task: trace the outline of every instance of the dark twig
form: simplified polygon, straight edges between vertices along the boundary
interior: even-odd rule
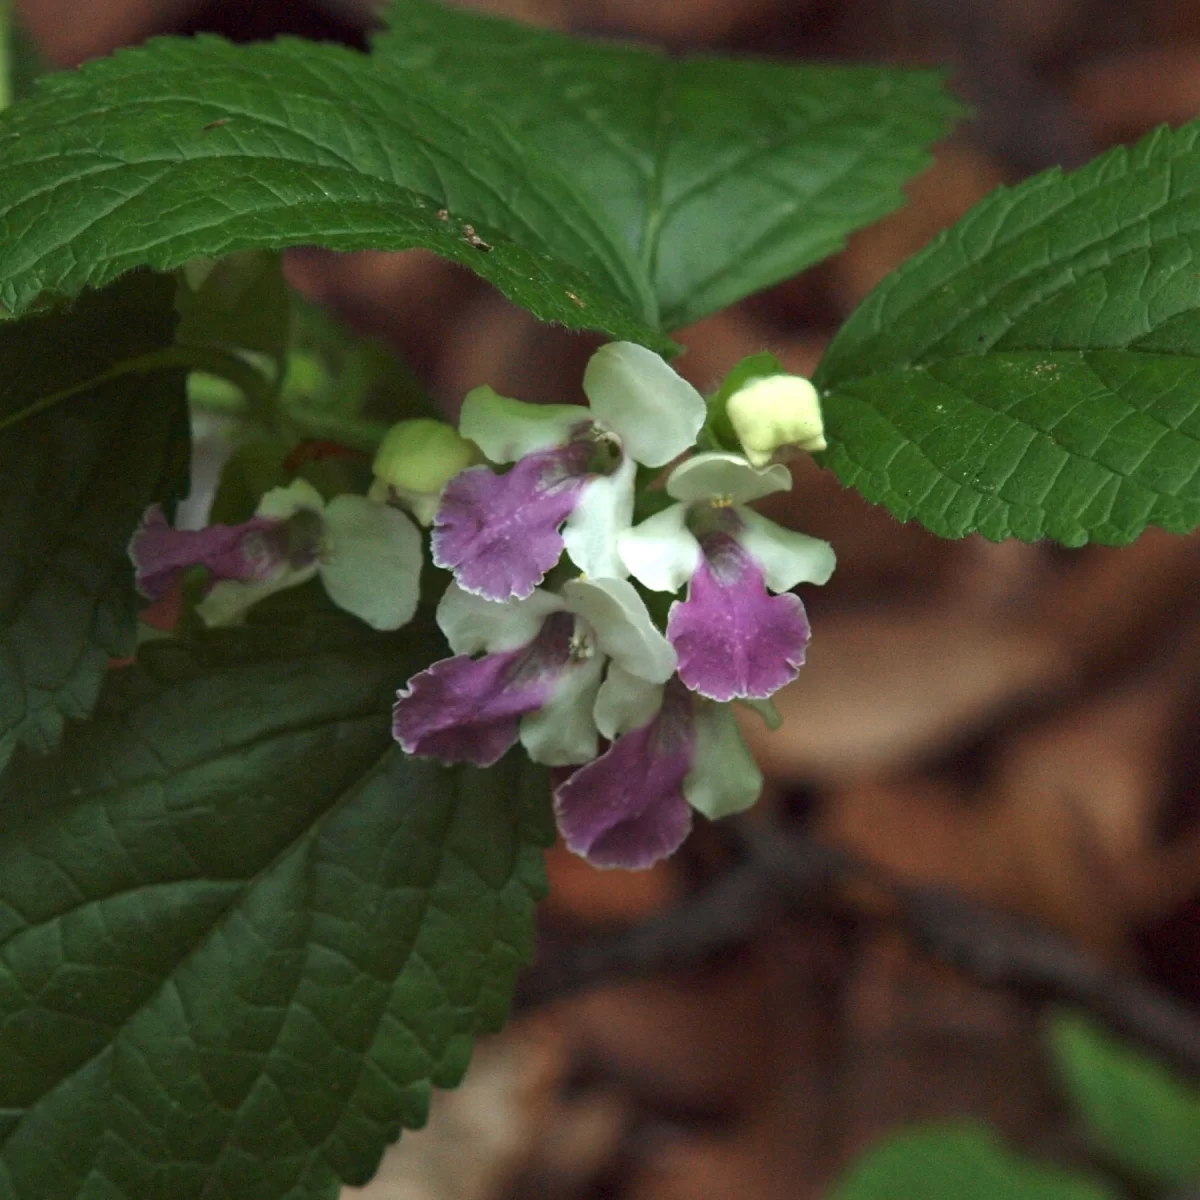
[[[1037,1002],[1075,1005],[1192,1076],[1200,1079],[1200,1015],[1162,991],[1131,975],[1115,972],[1048,927],[944,889],[902,883],[868,863],[809,839],[745,834],[736,862],[714,882],[675,908],[647,922],[607,937],[566,947],[528,972],[519,985],[516,1004],[520,1010],[599,984],[698,963],[751,940],[763,926],[785,914],[829,908],[862,916],[862,901],[852,900],[846,884],[866,885],[878,907],[926,953],[989,986],[1006,988]]]
[[[813,900],[830,888],[843,863],[822,846],[819,853],[808,856],[782,844],[763,845],[743,842],[743,856],[707,887],[665,914],[614,934],[562,947],[553,957],[540,962],[520,979],[514,1003],[517,1012],[600,983],[652,974],[666,969],[694,964],[750,941],[771,917],[806,898]]]

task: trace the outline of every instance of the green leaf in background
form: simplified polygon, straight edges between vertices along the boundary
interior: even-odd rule
[[[0,580],[0,768],[19,741],[44,752],[58,743],[66,719],[85,719],[94,704],[109,657],[132,654],[135,630],[135,599],[126,545],[146,506],[155,500],[172,501],[186,488],[189,444],[182,369],[118,373],[169,347],[175,326],[172,279],[137,273],[102,292],[85,293],[73,306],[21,322],[0,321]]]
[[[41,294],[68,295],[142,265],[169,270],[197,257],[313,243],[340,250],[424,247],[471,268],[541,319],[669,347],[653,327],[654,301],[641,270],[605,216],[580,195],[562,172],[503,126],[435,80],[384,71],[370,58],[335,45],[286,40],[243,47],[205,38],[165,39],[42,80],[32,97],[0,116],[0,303],[20,314]]]
[[[1063,1081],[1074,1104],[1079,1109],[1098,1148],[1133,1175],[1160,1189],[1181,1189],[1200,1182],[1200,1089],[1185,1083],[1169,1069],[1117,1039],[1078,1014],[1059,1014],[1049,1027],[1049,1044]]]
[[[331,439],[358,450],[372,454],[391,425],[405,418],[440,415],[417,376],[396,354],[377,338],[356,334],[328,310],[292,292],[291,303],[293,330],[291,355],[280,401],[284,416],[306,436]]]
[[[534,900],[545,890],[540,847],[548,839],[548,792],[544,775],[514,755],[487,773],[407,758],[391,746],[388,714],[395,690],[422,661],[410,641],[317,629],[304,635],[249,627],[187,647],[162,641],[143,648],[144,665],[115,672],[96,720],[73,730],[55,758],[16,757],[0,800],[0,1194],[6,1200],[147,1200],[326,1200],[336,1196],[338,1179],[361,1184],[372,1174],[385,1144],[425,1118],[431,1086],[452,1087],[463,1075],[476,1033],[498,1029],[506,1015],[516,969],[531,950]]]
[[[217,347],[232,352],[250,352],[266,357],[281,376],[284,369],[290,334],[290,291],[283,277],[281,255],[263,251],[246,251],[217,260],[193,259],[180,271],[175,303],[181,317],[176,340],[182,344]]]
[[[1131,542],[1150,524],[1183,533],[1200,519],[1200,124],[1159,131],[1132,148],[1117,148],[1072,175],[1055,170],[993,194],[876,289],[841,330],[816,377],[824,391],[830,449],[826,460],[844,481],[903,520],[915,518],[941,536],[959,537],[977,530],[992,539],[1052,537],[1069,545]]]
[[[389,31],[375,40],[375,55],[386,59],[398,80],[447,80],[568,169],[596,206],[611,215],[656,291],[661,328],[676,329],[796,273],[838,250],[849,233],[887,214],[903,202],[902,184],[929,165],[928,145],[946,134],[962,108],[947,95],[936,72],[855,66],[801,65],[704,57],[676,59],[642,48],[581,40],[421,0],[394,0],[386,15]]]
[[[966,1124],[927,1127],[896,1133],[866,1152],[829,1193],[830,1200],[1116,1200],[1114,1192],[1080,1175],[1027,1160],[1006,1149],[992,1131],[982,1125]]]
[[[16,10],[15,0],[0,0],[0,109],[29,94],[36,80],[51,68]]]

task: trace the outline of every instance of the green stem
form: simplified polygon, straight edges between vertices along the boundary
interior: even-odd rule
[[[0,420],[0,432],[75,396],[121,378],[171,370],[201,371],[227,380],[243,392],[256,414],[260,416],[270,411],[273,394],[273,387],[258,371],[234,354],[211,347],[193,346],[170,346],[117,364],[105,372],[45,396]]]

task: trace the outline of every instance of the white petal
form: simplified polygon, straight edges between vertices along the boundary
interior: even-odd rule
[[[699,543],[686,525],[687,505],[677,504],[659,512],[634,528],[622,532],[618,539],[618,552],[627,571],[644,586],[655,591],[677,592],[692,577],[699,563],[701,552]]]
[[[695,705],[695,756],[692,769],[683,782],[684,793],[691,806],[712,820],[744,811],[758,800],[764,780],[741,736],[730,705],[698,701]]]
[[[305,583],[317,574],[316,563],[297,570],[284,566],[268,578],[252,581],[223,580],[218,582],[196,606],[196,612],[207,625],[215,627],[241,624],[250,608],[270,595]]]
[[[462,436],[476,443],[487,458],[496,463],[513,462],[531,453],[567,443],[573,428],[582,423],[592,424],[592,415],[581,405],[537,405],[502,396],[489,387],[481,386],[471,390],[464,399],[458,428]]]
[[[645,726],[660,709],[664,685],[650,683],[638,676],[625,671],[613,662],[596,699],[594,713],[596,725],[603,736],[611,740],[620,734]]]
[[[598,748],[598,734],[593,712],[597,698],[603,666],[603,657],[594,654],[590,659],[568,667],[556,685],[552,698],[541,709],[527,715],[521,720],[519,732],[520,741],[534,761],[551,766],[564,766],[585,763],[596,757]]]
[[[591,358],[584,372],[583,388],[597,422],[619,435],[627,452],[637,461],[652,467],[665,465],[692,446],[706,419],[706,403],[698,391],[678,374],[657,354],[635,343],[618,342],[602,346]]]
[[[332,500],[325,510],[325,539],[320,574],[326,590],[333,602],[378,630],[395,629],[410,621],[417,609],[422,558],[422,537],[413,522],[397,509],[354,495],[341,495]]]
[[[713,452],[693,456],[673,470],[667,480],[666,490],[674,499],[688,503],[707,501],[715,497],[727,498],[735,504],[743,504],[777,492],[791,490],[792,480],[788,468],[779,463],[764,469],[755,468],[741,455],[723,452]]]
[[[538,588],[525,600],[493,601],[466,591],[452,581],[438,605],[436,619],[454,654],[496,653],[513,650],[528,644],[536,637],[548,615],[565,607],[561,597]]]
[[[787,591],[801,583],[825,584],[836,566],[836,556],[829,543],[783,527],[749,508],[738,510],[744,526],[737,540],[764,570],[767,587],[775,593]]]
[[[256,516],[278,519],[285,519],[302,510],[322,512],[325,507],[324,499],[315,487],[303,479],[298,478],[286,487],[274,488],[265,493],[256,510]]]
[[[563,585],[562,592],[568,610],[583,618],[593,630],[599,649],[624,670],[654,683],[663,683],[674,673],[677,663],[676,651],[653,623],[644,603],[628,580],[601,578],[571,580]]]
[[[591,478],[584,487],[575,508],[565,521],[561,534],[568,555],[578,568],[589,576],[622,578],[627,573],[616,548],[619,534],[630,527],[632,520],[636,464],[627,455],[613,475]]]

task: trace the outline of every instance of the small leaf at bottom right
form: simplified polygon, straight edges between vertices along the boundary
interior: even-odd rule
[[[1049,1044],[1063,1083],[1099,1151],[1128,1172],[1155,1187],[1170,1190],[1200,1184],[1200,1087],[1192,1086],[1159,1063],[1076,1014],[1060,1014],[1049,1027]]]

